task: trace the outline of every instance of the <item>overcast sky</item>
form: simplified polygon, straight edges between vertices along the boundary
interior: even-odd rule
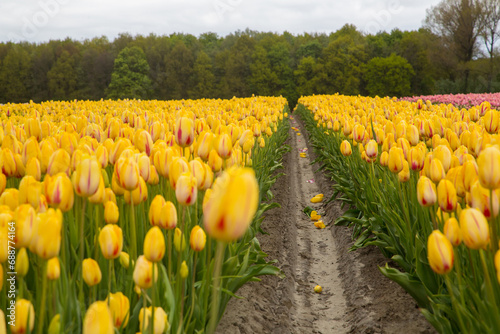
[[[221,37],[235,31],[249,28],[253,30],[279,32],[287,31],[296,34],[307,32],[330,32],[335,31],[347,23],[355,24],[361,32],[374,33],[381,30],[390,31],[396,27],[402,30],[412,30],[420,28],[427,8],[437,4],[439,0],[267,0],[86,0],[0,0],[0,41],[21,41],[39,42],[69,37],[79,40],[105,35],[112,39],[120,33],[168,35],[175,32],[189,33],[197,36],[204,32],[217,32]]]

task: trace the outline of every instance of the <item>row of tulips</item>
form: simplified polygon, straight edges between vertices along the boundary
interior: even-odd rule
[[[417,96],[401,98],[401,100],[420,103],[424,100],[426,103],[441,104],[450,104],[457,107],[461,107],[470,108],[476,106],[480,106],[484,102],[488,102],[491,106],[496,107],[500,107],[500,93],[486,93],[480,94],[471,93],[467,94],[455,94],[437,95]]]
[[[278,269],[267,262],[256,238],[264,212],[275,205],[265,203],[273,198],[269,188],[276,179],[281,157],[287,149],[283,144],[287,136],[286,100],[282,98],[253,97],[244,99],[217,100],[147,101],[82,101],[0,105],[0,167],[0,333],[173,333],[214,332],[229,300],[242,285],[262,275],[280,273]]]
[[[500,331],[500,263],[499,238],[500,159],[499,112],[488,105],[483,109],[473,108],[465,110],[446,105],[425,105],[384,98],[349,97],[336,95],[302,97],[297,111],[304,120],[324,168],[329,171],[335,183],[334,188],[342,201],[351,207],[336,223],[353,227],[354,249],[370,245],[378,246],[384,254],[398,264],[399,268],[382,267],[380,272],[398,283],[414,297],[423,313],[440,333],[496,333]]]

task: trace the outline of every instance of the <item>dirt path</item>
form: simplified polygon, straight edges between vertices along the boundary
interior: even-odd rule
[[[348,249],[352,244],[349,228],[334,227],[331,223],[343,213],[338,202],[312,204],[309,199],[322,192],[327,200],[331,195],[331,182],[321,172],[316,172],[317,166],[310,164],[314,157],[299,120],[292,120],[292,126],[299,128],[302,135],[298,136],[292,129],[287,143],[293,149],[284,158],[285,176],[280,177],[272,190],[276,200],[282,207],[268,212],[262,227],[269,235],[259,236],[263,251],[269,254],[270,259],[278,259],[278,265],[286,276],[283,280],[277,277],[263,277],[262,282],[255,282],[245,285],[236,293],[245,299],[232,299],[218,328],[219,334],[274,333],[278,334],[293,333],[435,333],[419,312],[413,299],[396,284],[382,276],[377,267],[384,265],[387,261],[376,248],[372,247],[349,253]],[[320,213],[327,228],[318,230],[302,211],[307,206],[311,206]],[[317,283],[324,288],[321,294],[314,293],[313,288]],[[300,158],[299,153],[306,150],[307,158]]]

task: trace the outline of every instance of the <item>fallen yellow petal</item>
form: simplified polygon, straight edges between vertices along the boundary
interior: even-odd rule
[[[320,229],[324,229],[326,227],[324,223],[320,220],[314,223],[314,224],[316,228]]]
[[[315,196],[310,200],[312,204],[313,203],[317,203],[322,202],[323,198],[324,197]]]

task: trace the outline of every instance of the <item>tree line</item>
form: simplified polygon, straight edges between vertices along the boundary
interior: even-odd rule
[[[244,97],[254,95],[285,96],[292,105],[302,95],[339,93],[349,95],[376,95],[401,96],[435,94],[500,91],[500,79],[497,53],[498,25],[500,18],[500,7],[497,0],[445,0],[429,9],[423,27],[415,31],[394,30],[375,34],[365,34],[349,23],[333,33],[298,34],[249,31],[238,31],[223,37],[213,33],[204,33],[197,37],[189,34],[133,36],[124,32],[111,42],[106,36],[80,41],[68,38],[41,43],[0,43],[0,103],[52,100],[119,98],[165,99]]]

